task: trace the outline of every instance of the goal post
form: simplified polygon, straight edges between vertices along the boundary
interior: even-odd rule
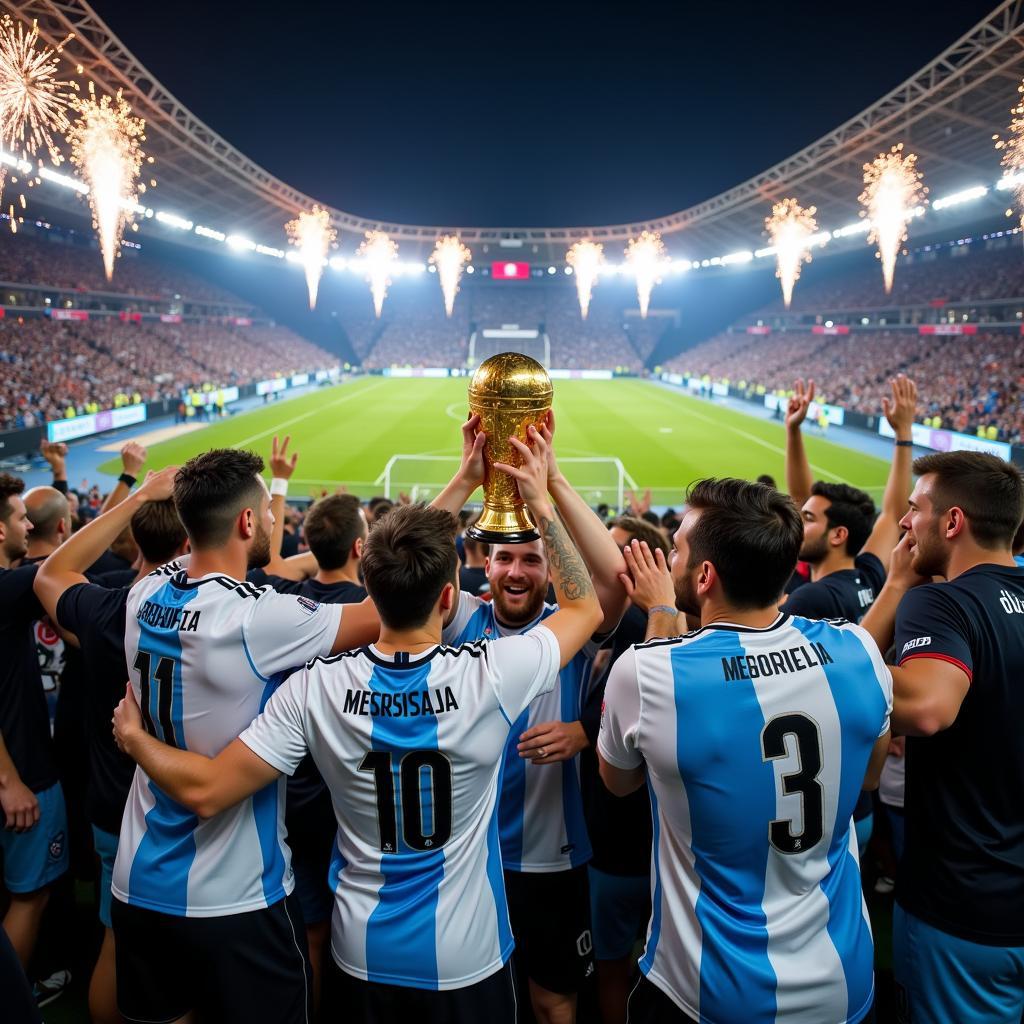
[[[374,485],[383,487],[383,495],[392,501],[404,494],[414,501],[430,501],[445,487],[460,465],[460,455],[428,455],[396,454],[389,459]],[[624,509],[626,488],[636,489],[637,485],[617,457],[560,457],[558,463],[572,486],[593,506],[605,503],[617,510]],[[478,504],[483,500],[482,490],[478,490],[470,499],[471,503]]]
[[[468,354],[468,367],[474,370],[478,365],[491,356],[507,352],[515,352],[530,356],[546,368],[550,368],[550,340],[548,335],[537,330],[528,330],[515,327],[504,327],[500,329],[487,329],[474,331],[470,338]]]

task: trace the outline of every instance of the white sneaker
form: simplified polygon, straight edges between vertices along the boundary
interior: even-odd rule
[[[33,988],[33,992],[38,1006],[43,1007],[56,1000],[66,989],[70,984],[72,976],[69,970],[61,970],[54,973],[47,978],[36,982]]]

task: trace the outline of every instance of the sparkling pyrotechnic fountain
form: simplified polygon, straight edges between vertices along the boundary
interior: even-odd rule
[[[337,233],[331,226],[329,212],[315,204],[311,211],[304,211],[284,226],[290,243],[297,247],[299,260],[304,269],[309,296],[309,306],[312,311],[316,305],[319,283],[330,247],[337,237]]]
[[[112,279],[114,261],[119,254],[121,238],[126,227],[133,219],[139,192],[145,191],[145,185],[138,181],[142,163],[146,158],[140,144],[145,140],[143,119],[135,116],[119,91],[115,97],[103,96],[98,102],[90,82],[89,97],[76,97],[71,104],[80,116],[68,133],[72,163],[79,169],[89,188],[88,196],[99,241],[107,280]]]
[[[436,267],[444,300],[446,315],[450,318],[453,314],[455,297],[459,289],[459,284],[465,265],[473,258],[470,249],[462,243],[458,237],[447,235],[438,240],[428,262]]]
[[[786,310],[790,307],[794,286],[800,275],[803,262],[811,261],[810,240],[817,230],[816,207],[803,208],[795,198],[787,198],[773,205],[771,216],[765,219],[765,226],[775,250],[777,266],[776,276],[780,281]]]
[[[659,233],[644,230],[638,237],[630,239],[624,252],[627,263],[635,277],[641,318],[646,320],[652,288],[661,281],[661,275],[667,263],[665,246]]]
[[[1012,187],[1022,225],[1024,227],[1024,82],[1018,88],[1018,101],[1011,109],[1011,119],[1008,129],[1008,137],[1004,140],[998,135],[993,136],[996,148],[1002,151],[1001,164],[1007,177],[1014,179]]]
[[[65,44],[74,36],[70,35],[54,48],[38,46],[38,26],[34,21],[30,31],[6,14],[0,20],[0,144],[11,154],[18,155],[26,163],[41,150],[46,150],[54,164],[62,163],[63,157],[53,137],[68,129],[67,110],[73,99],[77,83],[59,80],[59,56]],[[6,179],[7,166],[0,164],[0,196]],[[12,205],[10,223],[12,231],[16,231],[16,219]]]
[[[858,198],[863,207],[861,216],[867,216],[871,225],[867,243],[877,245],[877,254],[881,261],[886,294],[891,293],[897,256],[907,236],[907,224],[911,218],[922,213],[928,190],[922,183],[922,174],[917,168],[917,154],[904,154],[902,142],[864,166],[864,190]]]
[[[587,240],[574,243],[566,253],[566,262],[573,270],[580,307],[582,320],[587,320],[593,287],[597,281],[600,269],[604,262],[603,245]]]
[[[357,250],[356,257],[363,262],[370,286],[377,318],[381,317],[383,305],[391,280],[390,276],[391,270],[398,257],[398,245],[383,231],[368,231]]]

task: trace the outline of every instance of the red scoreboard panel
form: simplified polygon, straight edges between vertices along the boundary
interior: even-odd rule
[[[491,277],[500,280],[513,280],[528,279],[530,275],[529,262],[516,262],[496,261],[491,264]]]

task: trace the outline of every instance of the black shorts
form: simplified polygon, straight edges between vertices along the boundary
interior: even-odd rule
[[[343,1021],[347,1024],[411,1024],[433,1022],[448,1024],[517,1024],[517,1007],[511,961],[484,980],[463,988],[440,991],[420,989],[368,981],[356,978],[340,968],[332,958],[326,979],[321,1019],[328,1021]]]
[[[126,1021],[156,1024],[173,1021],[195,1009],[201,1019],[226,1024],[252,1024],[256,1021],[272,1021],[276,1024],[306,1024],[311,1015],[311,982],[305,932],[297,902],[292,895],[268,908],[222,917],[186,918],[131,906],[115,898],[112,902],[112,918],[116,941],[117,998],[119,1010]]]
[[[566,871],[551,873],[504,872],[511,927],[516,945],[514,957],[518,973],[548,991],[563,994],[577,993],[594,970],[587,867],[583,866]]]

